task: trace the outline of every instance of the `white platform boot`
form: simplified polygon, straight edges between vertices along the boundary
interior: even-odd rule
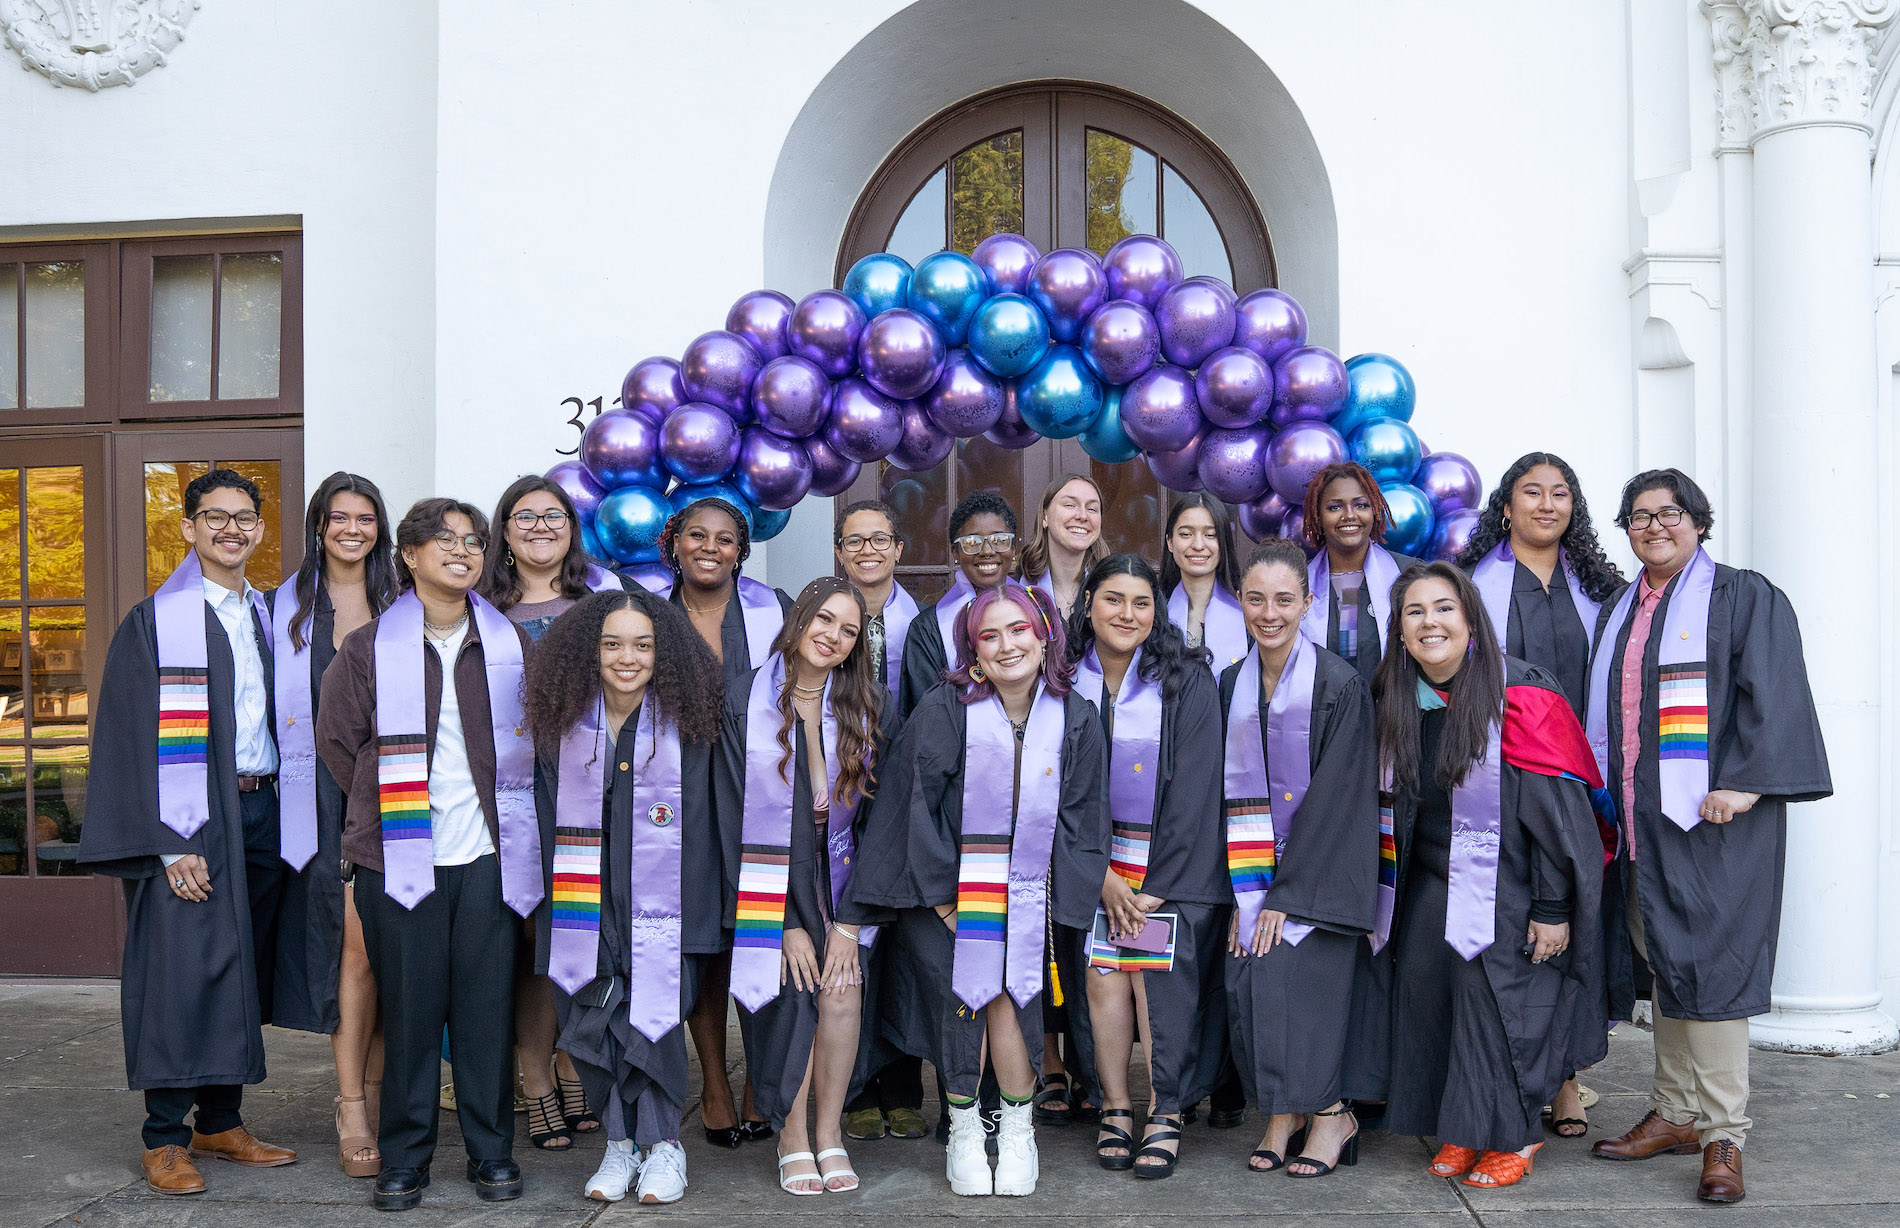
[[[1006,1101],[1002,1106],[998,1132],[998,1153],[993,1185],[994,1194],[1000,1196],[1022,1196],[1034,1193],[1039,1175],[1039,1161],[1032,1120],[1033,1103],[1013,1105]]]
[[[953,1193],[964,1196],[986,1196],[992,1194],[992,1176],[985,1148],[985,1130],[980,1109],[976,1103],[965,1106],[947,1105],[950,1121],[950,1133],[947,1146],[946,1175]]]

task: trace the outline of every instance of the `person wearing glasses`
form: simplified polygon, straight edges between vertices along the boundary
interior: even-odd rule
[[[535,750],[523,724],[521,689],[529,637],[475,591],[491,546],[485,517],[472,504],[432,497],[414,505],[395,529],[401,595],[380,616],[347,637],[322,686],[316,751],[347,792],[343,854],[356,867],[357,901],[370,963],[382,993],[386,1056],[379,1138],[383,1164],[371,1202],[380,1210],[406,1210],[421,1203],[437,1141],[439,1051],[445,1023],[453,1056],[457,1112],[467,1153],[466,1176],[485,1202],[519,1198],[522,1172],[513,1158],[512,1029],[516,946],[544,894],[542,852],[533,799]]]
[[[1016,561],[1019,538],[1017,515],[1002,497],[990,491],[978,491],[960,498],[949,519],[951,558],[957,569],[950,588],[910,626],[902,658],[902,674],[898,695],[899,713],[906,718],[928,692],[943,683],[949,663],[946,647],[952,641],[955,618],[976,593],[1005,585]]]
[[[1617,520],[1642,568],[1636,580],[1603,606],[1589,678],[1587,726],[1591,746],[1620,816],[1622,839],[1614,868],[1624,881],[1625,915],[1607,917],[1613,1017],[1628,1019],[1634,994],[1624,935],[1653,973],[1654,1071],[1649,1110],[1630,1131],[1595,1143],[1594,1154],[1615,1161],[1703,1152],[1698,1198],[1723,1204],[1745,1196],[1741,1154],[1748,1132],[1748,1018],[1768,1011],[1778,935],[1789,803],[1827,798],[1832,791],[1827,755],[1806,672],[1799,625],[1789,599],[1761,575],[1716,564],[1703,548],[1715,520],[1708,498],[1692,479],[1674,468],[1641,472],[1624,486]]]
[[[207,1189],[192,1154],[260,1167],[291,1164],[297,1153],[259,1141],[243,1126],[242,1085],[262,1082],[267,1072],[261,1027],[273,1018],[276,936],[286,868],[281,855],[276,776],[279,760],[270,718],[272,660],[263,600],[247,581],[244,568],[266,533],[258,486],[234,470],[218,468],[186,485],[180,531],[189,551],[169,577],[122,620],[108,649],[93,732],[94,756],[78,858],[90,871],[124,879],[126,927],[120,995],[128,1086],[145,1094],[143,1173],[150,1190],[167,1195],[199,1195]]]

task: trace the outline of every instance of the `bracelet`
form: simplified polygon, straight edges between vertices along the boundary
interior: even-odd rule
[[[834,932],[854,942],[859,940],[860,935],[848,932],[839,925],[836,921],[829,922],[829,928]]]

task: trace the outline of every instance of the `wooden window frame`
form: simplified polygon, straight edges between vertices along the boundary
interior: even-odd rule
[[[117,265],[110,242],[64,243],[8,243],[0,243],[0,264],[19,264],[82,261],[85,292],[84,344],[85,348],[84,406],[37,409],[25,409],[26,348],[23,291],[24,268],[16,272],[13,284],[0,287],[0,294],[14,294],[21,305],[14,342],[19,352],[18,409],[0,410],[0,430],[16,426],[52,426],[108,422],[113,419],[115,410],[112,382],[116,322],[119,293]]]

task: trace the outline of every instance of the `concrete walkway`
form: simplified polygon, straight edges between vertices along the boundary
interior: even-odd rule
[[[453,1117],[444,1117],[435,1181],[421,1208],[399,1219],[368,1208],[369,1182],[348,1180],[337,1170],[331,1117],[334,1080],[327,1038],[267,1028],[271,1078],[246,1094],[246,1122],[263,1138],[301,1151],[297,1165],[263,1171],[207,1162],[208,1194],[180,1200],[150,1195],[139,1176],[141,1097],[126,1090],[115,985],[0,985],[0,1118],[10,1124],[11,1141],[0,1146],[0,1225],[324,1225],[628,1225],[665,1218],[730,1223],[789,1216],[907,1228],[1000,1221],[1077,1220],[1101,1227],[1202,1221],[1227,1225],[1291,1225],[1326,1218],[1351,1228],[1492,1226],[1496,1228],[1703,1225],[1900,1225],[1900,1054],[1840,1059],[1754,1054],[1754,1134],[1747,1152],[1748,1200],[1728,1209],[1704,1206],[1693,1198],[1700,1159],[1670,1156],[1631,1165],[1593,1160],[1586,1141],[1550,1140],[1528,1182],[1504,1191],[1469,1190],[1427,1174],[1428,1144],[1379,1132],[1367,1136],[1359,1166],[1316,1181],[1248,1173],[1242,1168],[1262,1129],[1253,1117],[1238,1131],[1189,1128],[1181,1169],[1167,1182],[1146,1182],[1095,1167],[1089,1129],[1039,1128],[1042,1178],[1038,1194],[1024,1199],[958,1200],[943,1182],[943,1149],[929,1140],[858,1143],[852,1157],[864,1184],[857,1193],[794,1199],[777,1190],[770,1142],[727,1153],[704,1144],[696,1111],[687,1118],[690,1191],[670,1209],[590,1203],[579,1193],[602,1148],[595,1134],[570,1154],[536,1152],[520,1135],[527,1194],[513,1203],[482,1204],[460,1178],[464,1157]],[[1647,1032],[1625,1026],[1612,1039],[1610,1059],[1585,1078],[1602,1093],[1589,1139],[1624,1129],[1643,1113],[1651,1044]]]

